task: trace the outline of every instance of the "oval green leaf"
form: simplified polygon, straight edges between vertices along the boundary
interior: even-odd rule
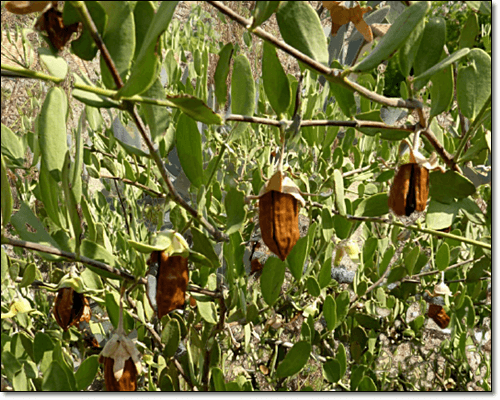
[[[429,69],[437,63],[441,58],[446,38],[446,24],[443,18],[437,17],[432,17],[426,24],[417,54],[413,66],[415,76],[421,75],[421,74]]]
[[[264,266],[262,274],[260,278],[260,284],[263,297],[266,303],[271,306],[275,303],[279,296],[284,279],[286,263],[275,257],[269,257]]]
[[[280,364],[277,369],[277,374],[279,378],[285,378],[293,375],[297,373],[304,367],[308,360],[310,355],[311,347],[310,343],[306,341],[301,341],[297,343],[289,350],[284,359]]]
[[[291,95],[290,84],[277,55],[274,47],[265,40],[263,53],[262,66],[263,84],[266,95],[273,109],[278,116],[287,110],[291,101]]]
[[[218,61],[214,76],[215,86],[215,92],[216,98],[218,103],[222,105],[226,103],[227,99],[227,86],[226,82],[229,71],[231,58],[233,54],[234,50],[232,43],[228,43],[219,51],[219,61]]]
[[[231,108],[233,113],[248,116],[253,116],[255,105],[255,82],[252,73],[250,63],[245,55],[238,55],[234,60],[231,87]],[[239,122],[232,135],[233,139],[236,138],[244,132],[248,124]]]
[[[355,216],[371,216],[369,217],[378,216],[386,215],[389,211],[388,204],[388,197],[387,193],[379,193],[362,200],[358,205],[355,212]]]
[[[368,56],[352,68],[357,72],[362,72],[370,70],[376,67],[382,62],[391,57],[393,53],[403,45],[410,35],[418,26],[420,22],[424,17],[429,8],[430,4],[427,0],[413,4],[402,13],[399,16],[375,48]]]
[[[192,184],[196,187],[200,187],[203,181],[202,150],[202,140],[195,121],[183,113],[179,118],[176,131],[176,141],[178,154],[181,165],[186,175]]]

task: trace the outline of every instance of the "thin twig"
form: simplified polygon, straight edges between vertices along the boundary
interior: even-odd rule
[[[152,189],[147,186],[137,182],[129,180],[130,179],[118,177],[116,176],[100,175],[100,178],[104,179],[117,180],[129,185],[135,186],[147,192],[155,197],[164,198],[168,197],[167,195],[161,192],[156,191]]]
[[[421,131],[421,133],[431,144],[437,152],[441,158],[449,167],[457,172],[462,173],[460,168],[454,160],[452,156],[448,153],[444,147],[439,141],[429,127],[428,129]]]

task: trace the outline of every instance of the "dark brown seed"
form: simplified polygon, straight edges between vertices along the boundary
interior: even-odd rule
[[[390,190],[389,199],[389,206],[396,215],[403,216],[401,215],[409,216],[415,211],[424,211],[426,207],[429,190],[429,172],[426,168],[414,163],[411,163],[400,166]]]
[[[446,313],[443,307],[439,305],[433,304],[429,304],[428,316],[433,319],[436,324],[442,329],[446,328],[450,322],[450,318]]]
[[[99,361],[104,363],[104,373],[106,389],[108,391],[137,391],[137,371],[135,366],[131,358],[127,359],[125,362],[123,373],[119,381],[117,381],[114,375],[113,368],[115,360],[109,357],[102,357],[101,355]]]
[[[284,261],[300,237],[298,221],[299,212],[298,199],[289,194],[271,190],[260,197],[259,202],[259,222],[263,241],[268,246],[271,251]]]

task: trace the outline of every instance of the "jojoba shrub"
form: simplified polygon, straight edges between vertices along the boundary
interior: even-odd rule
[[[2,2],[1,275],[2,391],[450,391],[491,390],[491,212],[491,6],[490,2],[267,2]]]

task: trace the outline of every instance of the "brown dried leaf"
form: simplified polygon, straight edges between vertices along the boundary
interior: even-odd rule
[[[362,7],[358,4],[352,8],[348,8],[340,3],[343,3],[340,1],[323,1],[323,6],[329,10],[332,21],[331,35],[333,36],[337,33],[341,26],[351,22],[355,25],[356,29],[361,33],[367,42],[373,41],[373,34],[371,29],[363,18],[363,14],[372,10],[372,7]]]

